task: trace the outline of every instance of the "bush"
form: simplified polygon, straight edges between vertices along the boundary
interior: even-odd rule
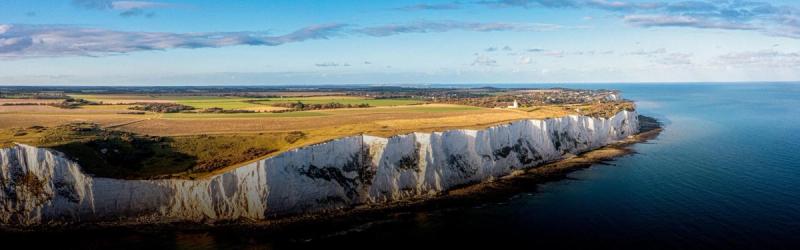
[[[50,106],[52,106],[65,109],[74,109],[84,105],[97,105],[97,103],[93,102],[83,99],[67,98],[69,99],[66,99],[60,103],[50,104]]]
[[[236,109],[232,110],[226,110],[222,108],[212,107],[214,108],[208,108],[201,111],[199,112],[204,113],[255,113],[255,111],[251,110],[240,110]]]
[[[301,139],[305,138],[306,134],[300,131],[292,131],[294,132],[290,132],[285,138],[285,141],[291,144],[292,144],[300,140]]]
[[[345,104],[333,102],[329,103],[319,104],[306,104],[302,102],[298,101],[293,103],[280,103],[272,104],[272,106],[288,108],[292,111],[320,110],[327,109],[352,108],[367,108],[371,106],[366,103],[359,104],[353,105],[355,104]]]
[[[135,110],[148,111],[162,113],[176,113],[189,110],[193,110],[196,108],[189,106],[180,104],[172,103],[136,103],[137,106],[131,107],[128,109]]]

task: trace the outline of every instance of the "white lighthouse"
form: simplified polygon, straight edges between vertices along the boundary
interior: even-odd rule
[[[512,105],[507,107],[508,108],[512,108],[514,109],[519,108],[519,105],[517,100],[514,100],[513,104]]]

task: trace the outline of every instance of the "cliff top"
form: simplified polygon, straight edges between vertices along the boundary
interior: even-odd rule
[[[268,97],[248,96],[178,96],[133,94],[71,95],[69,101],[46,99],[0,99],[0,146],[7,146],[15,142],[53,148],[78,161],[87,172],[100,176],[122,178],[198,177],[219,169],[242,164],[291,149],[351,135],[366,134],[386,137],[414,132],[430,132],[457,129],[478,129],[522,119],[543,119],[575,114],[602,117],[608,117],[622,110],[634,110],[634,103],[618,100],[618,93],[614,91],[546,90],[506,90],[480,89],[475,91],[459,90],[434,92],[421,98],[392,97],[383,92],[361,92],[339,95],[324,95],[328,92],[306,92],[307,96]],[[263,109],[257,112],[230,112],[230,110],[254,110],[253,106]],[[519,103],[516,108],[507,108],[508,100]],[[210,109],[214,112],[197,112]],[[303,92],[292,92],[295,96]]]

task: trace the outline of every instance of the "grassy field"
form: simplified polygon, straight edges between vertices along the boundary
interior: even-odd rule
[[[325,97],[308,97],[276,98],[268,98],[261,100],[255,101],[255,103],[267,105],[278,103],[286,103],[301,102],[307,104],[322,104],[334,102],[336,103],[357,105],[366,103],[374,107],[409,105],[422,103],[421,101],[409,99],[373,99],[361,97],[339,96],[327,96]]]
[[[294,148],[351,135],[366,134],[385,137],[414,132],[431,132],[462,128],[477,129],[521,119],[542,119],[580,113],[601,116],[606,116],[622,109],[632,109],[632,104],[553,105],[513,109],[495,109],[446,104],[420,104],[414,100],[391,99],[368,99],[356,97],[328,96],[277,98],[249,98],[182,96],[96,96],[82,95],[77,97],[107,103],[129,103],[116,105],[92,105],[74,109],[62,109],[44,105],[22,106],[0,106],[0,146],[8,146],[15,142],[54,148],[75,157],[88,172],[100,176],[123,178],[149,178],[172,177],[199,178]],[[228,109],[242,109],[255,106],[267,106],[271,103],[297,101],[312,103],[338,102],[349,104],[368,103],[374,107],[305,111],[281,113],[159,113],[129,114],[130,103],[144,100],[176,102],[201,108],[210,107],[222,107]],[[91,134],[68,129],[76,124],[91,124],[96,127]]]
[[[230,114],[222,113],[168,113],[163,115],[163,118],[174,118],[178,119],[182,118],[189,119],[220,118],[248,118],[271,117],[303,117],[324,116],[328,115],[327,113],[314,111],[301,111],[297,112],[273,113],[228,113]]]
[[[233,109],[267,111],[284,109],[270,106],[277,103],[302,102],[306,104],[317,104],[336,103],[356,105],[366,103],[373,107],[392,106],[419,104],[422,101],[407,99],[375,99],[363,97],[347,96],[321,96],[299,97],[273,98],[252,98],[220,96],[187,96],[145,95],[71,95],[72,97],[85,99],[90,101],[115,104],[128,104],[140,102],[171,102],[194,107],[198,109],[217,108],[232,110]]]

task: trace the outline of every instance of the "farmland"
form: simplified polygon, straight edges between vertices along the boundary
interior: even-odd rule
[[[235,97],[225,96],[189,96],[149,95],[72,95],[73,97],[98,102],[113,104],[128,104],[148,102],[170,102],[194,107],[200,109],[214,108],[233,109],[270,110],[271,104],[282,103],[300,102],[308,104],[319,104],[332,103],[351,104],[356,105],[365,103],[375,107],[384,106],[392,106],[418,104],[423,102],[418,100],[404,99],[376,99],[363,97],[345,96],[320,96],[298,97],[258,98]]]
[[[351,135],[366,134],[385,137],[414,132],[430,132],[461,128],[478,129],[522,119],[542,119],[573,114],[607,116],[623,109],[633,109],[632,104],[625,102],[607,102],[528,106],[515,109],[481,107],[456,104],[432,103],[421,98],[374,98],[364,95],[315,95],[303,96],[295,92],[290,96],[281,97],[239,96],[127,94],[69,94],[71,98],[86,100],[93,104],[71,109],[65,109],[47,105],[54,100],[38,100],[12,99],[17,103],[38,103],[34,105],[0,105],[0,146],[8,146],[15,142],[53,148],[66,153],[95,175],[119,178],[199,178],[290,149]],[[271,105],[290,102],[313,104],[337,103],[355,105],[368,104],[367,108],[346,108],[311,110],[285,110]],[[138,110],[134,113],[130,108],[143,103],[171,103],[189,106],[197,110],[165,113]],[[249,110],[249,112],[217,113],[199,112],[211,108],[226,110]]]

